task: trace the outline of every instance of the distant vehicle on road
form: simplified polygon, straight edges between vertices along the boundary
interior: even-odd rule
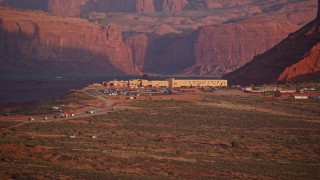
[[[94,111],[90,110],[91,111],[86,111],[86,113],[93,114],[94,114]]]

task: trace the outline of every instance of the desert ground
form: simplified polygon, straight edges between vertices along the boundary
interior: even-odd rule
[[[289,97],[274,97],[273,95],[249,94],[233,89],[220,89],[216,91],[185,93],[172,95],[142,96],[130,100],[126,97],[114,96],[96,97],[90,93],[78,92],[69,95],[62,99],[32,106],[39,109],[31,113],[29,107],[24,107],[12,115],[4,115],[0,117],[1,136],[0,141],[0,174],[3,179],[109,179],[194,179],[232,178],[251,179],[318,179],[320,170],[320,100],[295,100]],[[52,118],[52,114],[44,115],[35,115],[45,113],[44,109],[53,103],[62,103],[67,104],[77,116],[66,118]],[[82,113],[94,108],[95,114]],[[28,121],[28,117],[34,117],[35,121]],[[48,116],[49,120],[43,120],[42,116]]]

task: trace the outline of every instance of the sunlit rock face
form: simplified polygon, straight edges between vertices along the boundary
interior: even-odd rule
[[[245,85],[281,82],[297,82],[313,80],[320,78],[320,53],[319,49],[320,35],[320,21],[318,17],[317,19],[313,21],[294,33],[290,34],[290,36],[266,52],[256,57],[250,62],[238,70],[227,75],[224,77],[229,79],[232,84],[241,84]]]
[[[14,10],[6,8],[0,8],[0,40],[1,70],[6,71],[45,71],[49,70],[54,71],[58,70],[71,71],[94,71],[98,70],[113,73],[122,73],[135,74],[140,72],[134,70],[129,50],[122,41],[121,29],[117,25],[111,24],[104,26],[97,24],[91,23],[83,19],[66,18],[48,15],[40,12],[22,11]]]

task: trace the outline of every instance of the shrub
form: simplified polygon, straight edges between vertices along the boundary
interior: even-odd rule
[[[274,96],[277,97],[281,97],[281,95],[282,95],[280,91],[276,90],[274,93]]]
[[[229,144],[231,144],[232,148],[237,148],[238,147],[238,143],[234,141],[233,141]]]

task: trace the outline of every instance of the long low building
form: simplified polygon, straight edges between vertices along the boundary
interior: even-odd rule
[[[166,80],[153,80],[147,81],[149,80],[134,79],[127,81],[113,81],[105,82],[104,85],[111,87],[116,87],[120,88],[127,87],[141,87],[139,86],[148,87],[169,87],[173,88],[180,87],[224,87],[228,85],[228,84],[227,80],[217,79],[180,79],[170,78]]]
[[[217,79],[179,79],[171,78],[169,79],[168,80],[169,86],[173,88],[178,87],[224,87],[228,85],[228,81],[227,80]]]

